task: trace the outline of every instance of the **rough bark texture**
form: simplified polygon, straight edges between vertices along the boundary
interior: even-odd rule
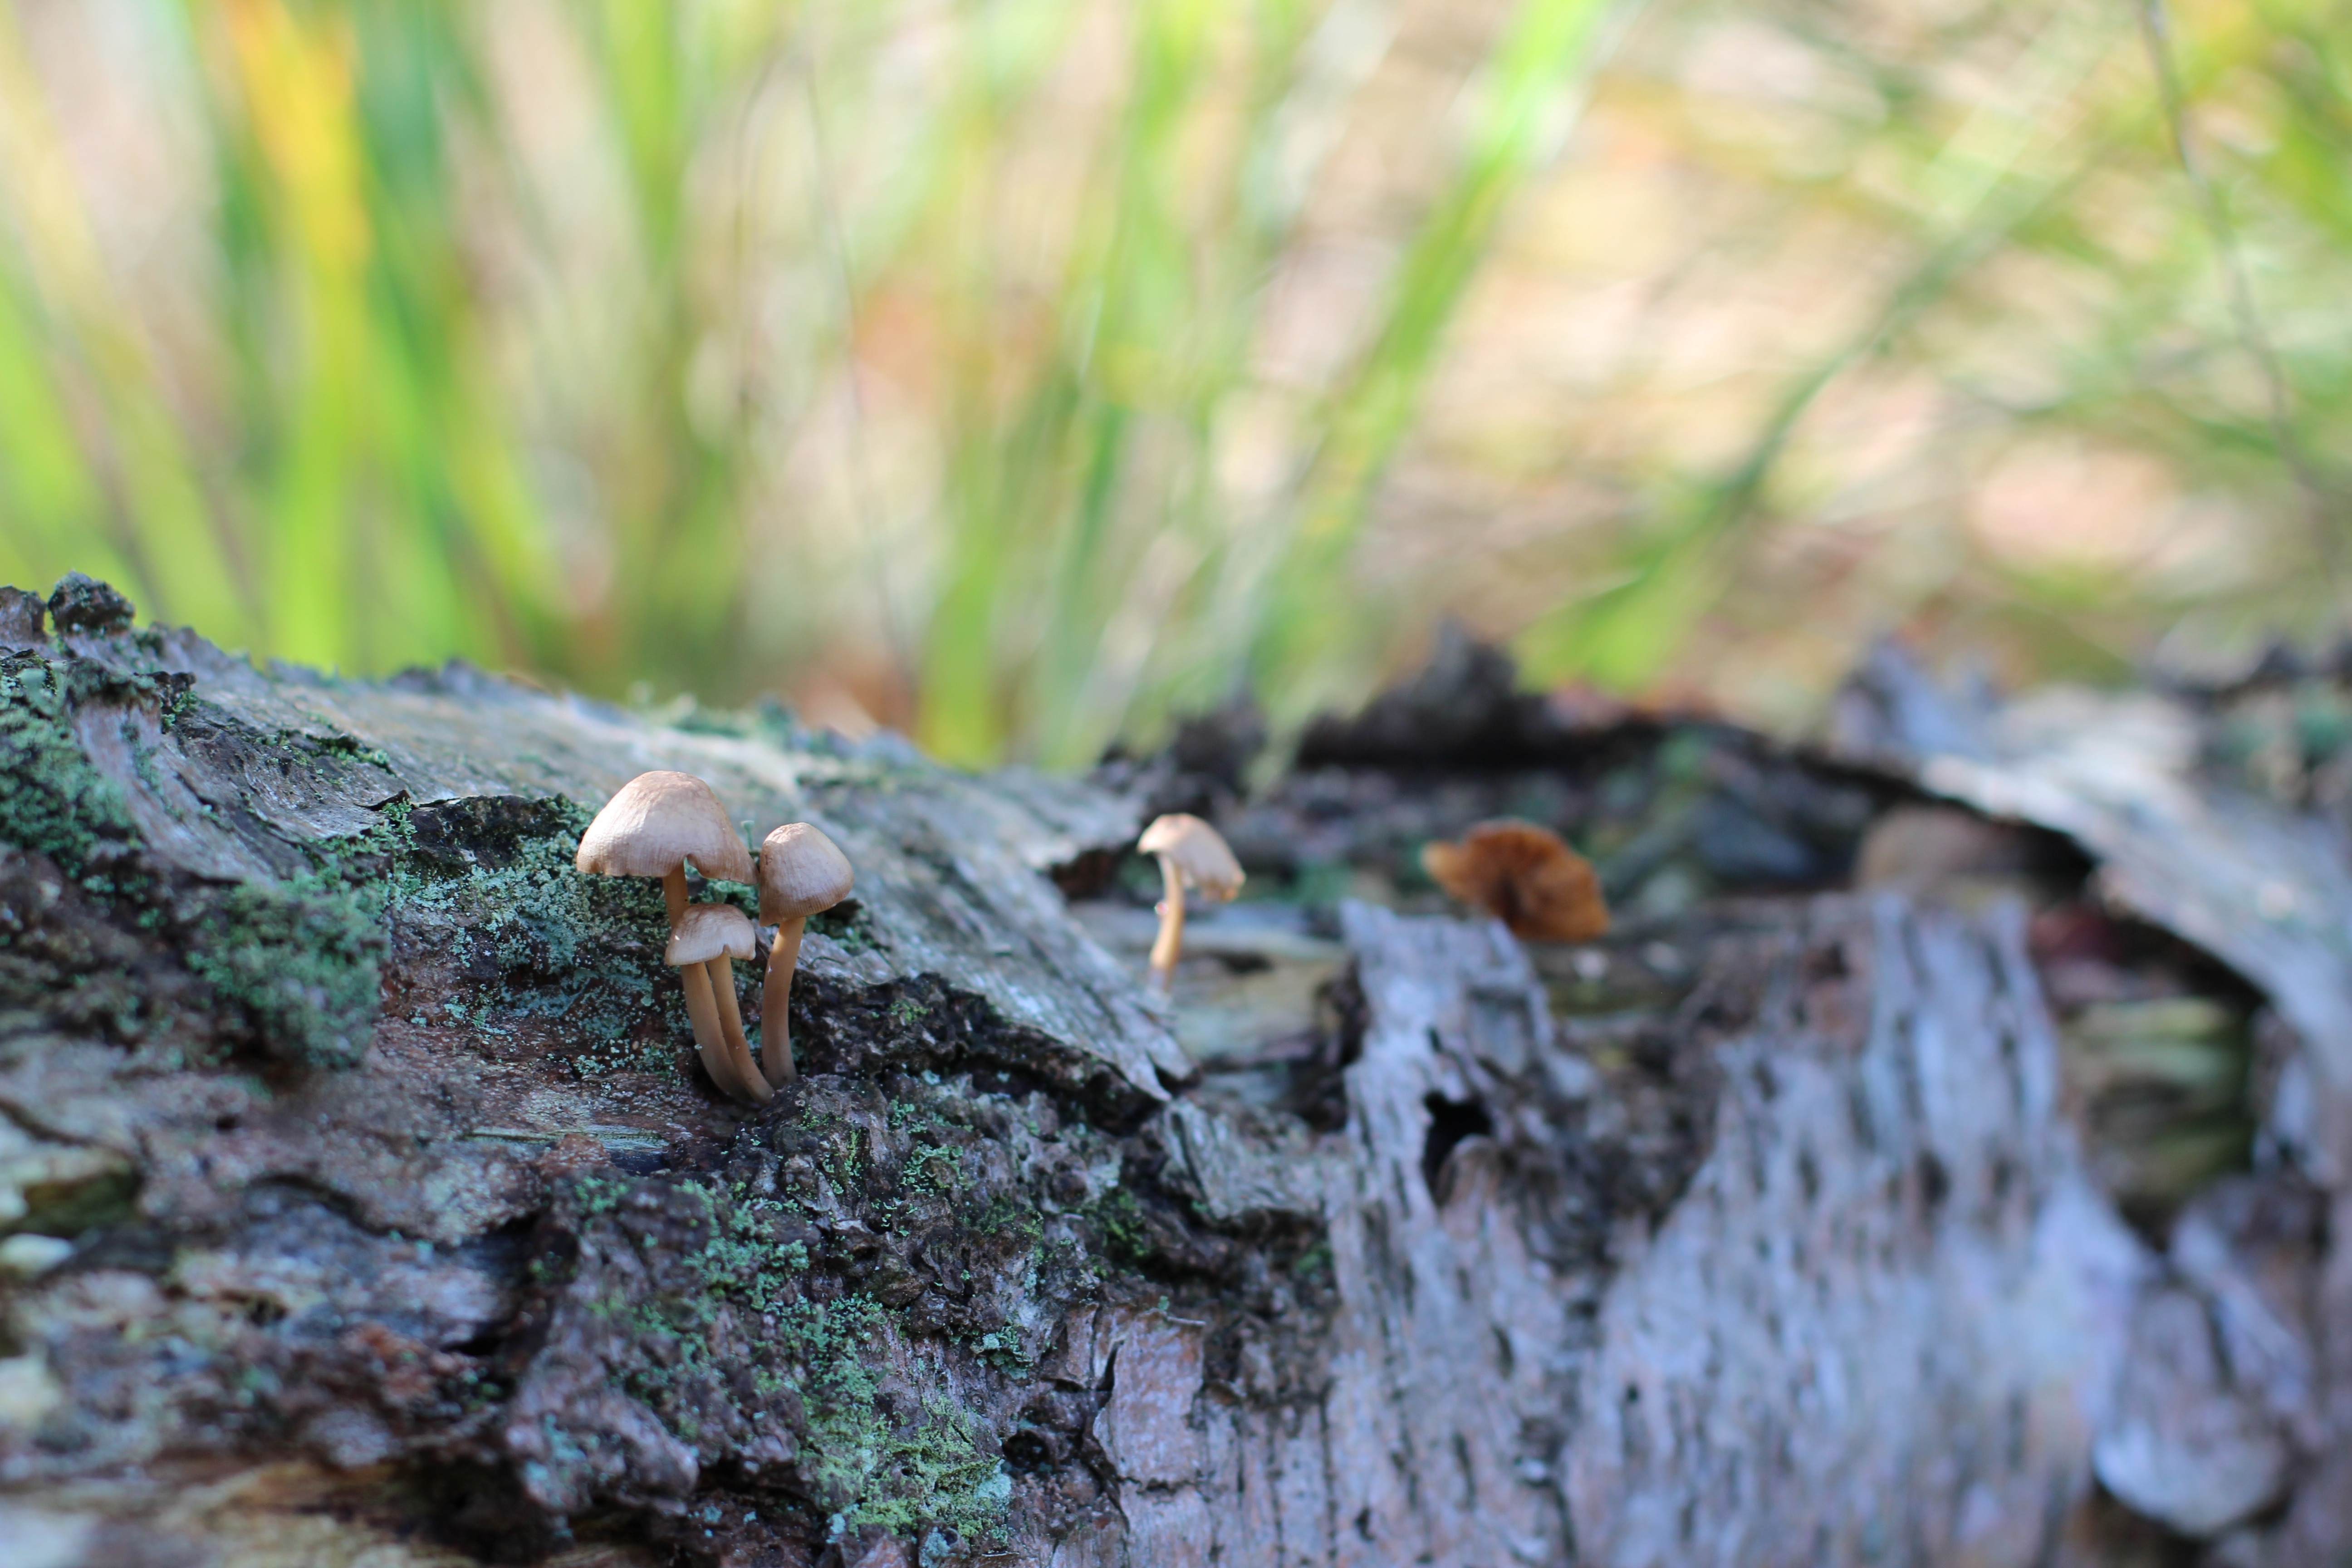
[[[1456,646],[1421,687],[1311,741],[1291,782],[1244,802],[1228,724],[1095,786],[939,770],[888,742],[852,747],[772,713],[642,718],[455,668],[373,686],[248,668],[184,634],[142,630],[103,585],[71,581],[47,602],[0,590],[0,1551],[11,1566],[207,1563],[1273,1564],[2324,1563],[2350,1550],[2352,1338],[2332,1009],[2352,1010],[2335,952],[2352,898],[2285,910],[2229,857],[2151,855],[2127,792],[2105,797],[2023,746],[1952,764],[1908,721],[1933,694],[1892,665],[1855,696],[1844,772],[1725,731],[1588,723],[1509,695],[1507,672]],[[2236,968],[2183,1004],[2222,1010],[2246,981],[2272,1000],[2259,1142],[2127,1226],[2084,1143],[2070,1043],[2101,1018],[2046,992],[2051,921],[2016,904],[1844,891],[1859,843],[1912,780],[2078,842],[2149,930],[2170,929]],[[706,777],[755,840],[782,820],[817,821],[857,866],[856,902],[810,922],[791,1020],[804,1076],[754,1112],[702,1079],[661,944],[659,887],[574,874],[576,835],[612,789],[652,766]],[[1605,867],[1639,916],[1591,947],[1536,952],[1392,879],[1395,909],[1314,890],[1311,866],[1370,865],[1496,810],[1612,812],[1632,823]],[[1117,893],[1119,860],[1148,809],[1180,803],[1224,817],[1246,859],[1295,894],[1198,921],[1172,1005],[1140,985],[1149,911]],[[2179,764],[2162,809],[2242,815],[2239,843],[2324,833],[2289,813],[2205,794]],[[1670,907],[1663,865],[1687,853],[1722,895]],[[2294,870],[2294,899],[2331,900],[2341,864]]]
[[[1223,1562],[1509,1563],[2036,1562],[2084,1486],[2090,1434],[2127,1328],[2138,1247],[2085,1184],[2056,1116],[2054,1047],[2016,931],[1824,900],[1797,916],[1715,935],[1699,986],[1673,1022],[1680,1104],[1655,1104],[1592,1066],[1606,1031],[1556,1027],[1523,954],[1499,928],[1401,918],[1355,904],[1345,919],[1370,1015],[1360,1059],[1348,1070],[1348,1131],[1278,1176],[1246,1142],[1203,1130],[1189,1107],[1171,1111],[1209,1214],[1237,1213],[1281,1179],[1329,1226],[1339,1300],[1320,1395],[1305,1417],[1248,1397],[1204,1401],[1199,1454],[1184,1478],[1210,1499],[1271,1495],[1286,1505],[1256,1516],[1198,1512]],[[1628,1204],[1621,1173],[1680,1143],[1664,1167],[1675,1188]],[[1468,1107],[1492,1108],[1486,1129],[1448,1141]]]
[[[1833,743],[1843,755],[1908,773],[1929,790],[2000,816],[2066,834],[2094,858],[2090,889],[2105,903],[2177,934],[2222,960],[2268,1000],[2251,1108],[2260,1125],[2251,1172],[2205,1186],[2179,1214],[2135,1302],[2129,1354],[2094,1447],[2096,1475],[2109,1494],[2187,1537],[2213,1542],[2210,1560],[2229,1565],[2352,1562],[2352,842],[2341,789],[2331,803],[2296,797],[2232,760],[2230,735],[2264,710],[2327,713],[2343,705],[2346,671],[2278,672],[2220,693],[2114,695],[2060,689],[2005,705],[1956,699],[1886,648],[1853,681],[1840,710]],[[2314,772],[2346,772],[2347,752],[2313,755]]]

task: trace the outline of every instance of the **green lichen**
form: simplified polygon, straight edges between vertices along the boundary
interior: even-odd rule
[[[959,1151],[952,1147],[925,1144],[917,1146],[900,1167],[899,1184],[903,1192],[927,1196],[955,1194],[964,1186]]]
[[[333,734],[323,737],[303,737],[309,748],[321,754],[363,763],[389,772],[392,768],[391,757],[383,749],[365,747],[355,738],[340,734]]]
[[[584,876],[574,868],[579,838],[593,816],[576,803],[560,798],[464,803],[420,809],[395,803],[370,833],[332,846],[327,856],[333,874],[352,884],[379,887],[388,922],[411,945],[464,958],[467,989],[453,1016],[562,1021],[570,1069],[583,1077],[667,1069],[673,1055],[667,1042],[684,1032],[675,985],[663,985],[656,935],[664,926],[663,895],[653,879]],[[417,824],[425,812],[440,814],[435,842],[420,837]],[[649,1015],[660,1015],[666,1026],[649,1037],[643,1026]]]
[[[242,1011],[265,1051],[281,1060],[313,1068],[348,1068],[359,1062],[372,1039],[380,988],[379,963],[386,948],[377,898],[315,879],[291,883],[244,883],[219,895],[202,919],[186,957],[190,969],[211,984],[218,999]]]
[[[875,1525],[902,1537],[938,1524],[987,1542],[999,1537],[1012,1483],[1001,1459],[984,1450],[973,1418],[941,1394],[924,1397],[919,1418],[902,1424],[884,1420],[872,1404],[872,1381],[855,1355],[841,1357],[830,1384],[817,1380],[808,1391],[819,1396],[813,1431],[824,1440],[815,1475],[822,1489],[847,1491],[854,1500],[827,1518],[828,1533],[836,1539]]]
[[[592,1220],[610,1215],[617,1212],[630,1189],[630,1184],[626,1181],[605,1175],[591,1174],[578,1179],[573,1187],[576,1204],[582,1217]]]
[[[867,1297],[850,1296],[830,1303],[802,1303],[782,1312],[782,1338],[793,1347],[798,1365],[784,1378],[808,1411],[811,1487],[835,1539],[877,1525],[901,1536],[938,1523],[986,1540],[998,1532],[1010,1496],[1010,1477],[985,1444],[982,1425],[948,1396],[945,1370],[914,1356],[914,1382],[929,1387],[916,1410],[894,1415],[886,1406],[886,1389],[875,1368],[893,1363],[905,1336],[891,1310]]]
[[[875,1525],[905,1535],[940,1524],[982,1540],[999,1540],[1011,1491],[1010,1476],[991,1448],[984,1422],[950,1397],[948,1371],[910,1330],[905,1314],[860,1291],[816,1300],[806,1293],[814,1260],[787,1205],[728,1187],[589,1177],[573,1187],[574,1212],[595,1226],[601,1247],[635,1252],[658,1281],[653,1289],[595,1298],[589,1310],[626,1332],[638,1351],[622,1373],[622,1386],[691,1445],[717,1439],[709,1400],[718,1391],[742,1386],[713,1355],[719,1321],[727,1313],[761,1342],[751,1390],[762,1403],[789,1393],[803,1414],[801,1468],[808,1497],[835,1538]],[[661,1194],[650,1211],[642,1194]]]
[[[189,703],[189,679],[149,668],[122,669],[20,653],[0,660],[0,841],[53,858],[91,900],[100,921],[175,942],[190,973],[206,983],[224,1033],[247,1036],[278,1059],[312,1067],[348,1067],[361,1058],[372,1036],[383,942],[379,925],[380,902],[333,875],[220,887],[174,877],[140,854],[140,837],[122,788],[91,763],[75,731],[76,709],[91,702],[150,706],[168,721],[178,717]],[[117,1007],[101,1022],[89,998],[100,979],[50,972],[44,991],[56,1015],[135,1038],[140,1008]],[[160,798],[167,793],[152,748],[133,742],[129,760],[135,773]],[[14,956],[30,980],[45,960],[28,951]],[[96,931],[76,939],[86,945],[114,941]]]
[[[843,906],[808,917],[806,927],[808,931],[824,936],[851,952],[868,951],[877,945],[863,906],[852,899]]]
[[[783,1205],[772,1200],[742,1199],[723,1206],[713,1202],[705,1189],[695,1189],[711,1211],[709,1242],[692,1257],[690,1265],[700,1276],[705,1301],[733,1296],[759,1312],[777,1310],[798,1286],[811,1263],[807,1245],[799,1239],[779,1240],[774,1221],[785,1212]]]
[[[1135,1196],[1124,1187],[1118,1187],[1097,1198],[1086,1211],[1103,1238],[1108,1253],[1123,1263],[1139,1264],[1150,1261],[1153,1253],[1148,1220]]]
[[[945,1529],[980,1544],[1004,1541],[1013,1487],[999,1443],[1027,1399],[1036,1361],[1069,1305],[1141,1284],[1120,1257],[1150,1251],[1159,1222],[1122,1194],[1075,1213],[1046,1198],[1072,1163],[1099,1171],[1115,1147],[1108,1136],[1032,1090],[1011,1094],[953,1074],[893,1073],[883,1083],[833,1077],[806,1079],[771,1120],[740,1134],[719,1169],[705,1176],[599,1174],[576,1181],[562,1204],[579,1239],[577,1268],[542,1283],[595,1317],[618,1385],[715,1469],[751,1434],[784,1438],[792,1456],[788,1495],[835,1540],[875,1526],[908,1539]]]
[[[1038,1209],[1009,1194],[1000,1194],[993,1198],[977,1222],[982,1231],[1011,1237],[1024,1248],[1034,1248],[1043,1240],[1044,1231]]]
[[[56,858],[70,873],[80,874],[101,840],[129,840],[136,830],[121,791],[90,764],[72,730],[68,671],[37,656],[20,655],[0,661],[0,839]]]

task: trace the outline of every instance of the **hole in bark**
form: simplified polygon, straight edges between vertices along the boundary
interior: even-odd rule
[[[1073,901],[1099,898],[1109,892],[1117,883],[1124,854],[1122,850],[1097,847],[1087,849],[1073,859],[1049,868],[1047,874],[1066,899]]]
[[[124,1223],[132,1217],[142,1181],[134,1172],[106,1173],[92,1179],[26,1183],[20,1190],[24,1208],[14,1227],[71,1239]]]
[[[2014,1162],[2005,1154],[1995,1156],[1990,1168],[1990,1189],[1992,1197],[1997,1204],[2005,1203],[2012,1191],[2018,1173]]]
[[[2082,1132],[2093,1172],[2127,1219],[2152,1239],[2162,1238],[2183,1202],[2221,1176],[2251,1169],[2256,1127],[2268,1111],[2272,1089],[2255,1070],[2260,994],[2236,973],[2179,938],[2115,914],[2086,896],[2039,910],[2032,917],[2027,942],[2057,1026],[2063,1103]]]
[[[561,1545],[588,1544],[650,1547],[654,1544],[644,1520],[604,1514],[558,1526],[524,1493],[517,1477],[497,1468],[467,1460],[447,1464],[420,1464],[403,1474],[395,1506],[419,1536],[458,1548],[488,1561],[504,1563],[540,1561]]]
[[[1465,1138],[1492,1134],[1493,1120],[1475,1100],[1458,1102],[1433,1094],[1423,1101],[1431,1116],[1422,1162],[1425,1181],[1433,1197],[1442,1204],[1444,1198],[1440,1191],[1440,1178],[1446,1158]]]
[[[1312,1050],[1294,1066],[1287,1107],[1317,1131],[1338,1131],[1347,1125],[1344,1070],[1360,1058],[1370,1011],[1352,965],[1318,990]]]
[[[1931,1151],[1924,1151],[1918,1157],[1918,1169],[1921,1191],[1927,1206],[1931,1214],[1939,1209],[1948,1194],[1950,1184],[1948,1173],[1942,1161]]]
[[[116,1270],[162,1276],[169,1272],[178,1257],[178,1244],[166,1233],[152,1226],[133,1223],[105,1229],[81,1240],[72,1257],[59,1267],[67,1271]]]
[[[1013,1433],[1003,1441],[1003,1456],[1008,1465],[1016,1470],[1032,1471],[1052,1468],[1058,1462],[1057,1443],[1049,1434],[1024,1429]]]

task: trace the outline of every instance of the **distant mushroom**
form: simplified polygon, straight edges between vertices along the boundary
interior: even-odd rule
[[[1423,846],[1421,864],[1448,894],[1496,918],[1522,940],[1567,942],[1589,942],[1607,932],[1610,920],[1597,874],[1590,862],[1569,847],[1555,832],[1532,823],[1506,819],[1475,825],[1458,843],[1435,841]]]
[[[762,988],[761,1060],[768,1080],[779,1087],[797,1075],[789,1033],[789,995],[808,916],[833,908],[849,894],[854,883],[854,868],[829,837],[811,824],[797,821],[775,828],[762,842],[758,867],[761,921],[777,926]]]
[[[1139,840],[1138,849],[1160,859],[1165,894],[1159,907],[1160,924],[1149,958],[1152,981],[1163,993],[1172,988],[1173,973],[1181,953],[1184,921],[1184,889],[1192,886],[1207,900],[1221,902],[1233,899],[1240,889],[1246,877],[1224,839],[1207,822],[1189,814],[1161,815],[1151,823]]]
[[[730,961],[740,958],[749,962],[755,954],[755,935],[750,920],[731,905],[699,904],[688,907],[665,949],[664,962],[679,971],[690,1020],[704,1065],[716,1085],[740,1098],[765,1103],[773,1094],[751,1056],[735,1004]]]
[[[748,883],[753,876],[751,857],[737,828],[708,784],[690,774],[658,770],[639,774],[622,788],[597,815],[582,838],[575,863],[580,872],[596,874],[662,878],[669,925],[674,931],[688,907],[685,867],[690,859],[705,877]]]

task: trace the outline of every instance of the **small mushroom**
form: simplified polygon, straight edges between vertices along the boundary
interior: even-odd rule
[[[1568,942],[1592,941],[1608,931],[1609,917],[1595,868],[1551,830],[1526,821],[1506,819],[1476,825],[1457,844],[1436,840],[1423,847],[1421,864],[1448,894],[1495,917],[1523,940]]]
[[[597,815],[582,838],[575,863],[583,873],[655,877],[663,879],[669,926],[675,930],[688,909],[685,867],[690,859],[705,876],[745,883],[752,879],[751,860],[737,828],[707,783],[684,773],[657,771],[639,774],[621,789]]]
[[[1184,889],[1192,887],[1209,901],[1227,901],[1238,893],[1246,877],[1225,841],[1207,822],[1189,814],[1161,815],[1151,823],[1139,840],[1138,849],[1159,858],[1163,877],[1164,897],[1158,908],[1161,922],[1149,958],[1152,981],[1162,993],[1170,990],[1181,952],[1184,922]]]
[[[798,821],[777,827],[762,841],[758,866],[761,919],[777,928],[763,984],[761,1061],[769,1081],[779,1086],[797,1076],[789,1034],[789,995],[808,916],[831,909],[849,894],[854,883],[854,868],[830,838],[811,824]]]
[[[754,958],[756,938],[750,920],[731,905],[698,904],[688,907],[665,949],[664,963],[679,970],[688,1012],[703,1062],[715,1084],[739,1098],[765,1103],[773,1094],[751,1056],[735,1001],[730,962]]]
[[[737,829],[707,783],[682,772],[656,771],[637,774],[608,801],[583,836],[574,865],[583,874],[661,878],[673,947],[689,911],[685,870],[689,860],[707,876],[748,883],[752,874],[751,858]],[[764,1100],[735,1074],[704,959],[687,961],[665,955],[678,969],[705,1064],[721,1088],[743,1097]],[[735,1012],[731,977],[723,991],[729,1014]],[[741,957],[753,955],[747,937]],[[754,1069],[750,1076],[764,1090]]]

